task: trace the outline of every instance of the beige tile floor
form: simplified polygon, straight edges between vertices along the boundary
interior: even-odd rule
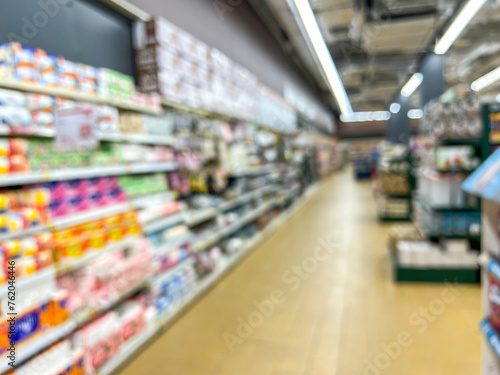
[[[120,375],[155,374],[193,375],[279,375],[431,375],[464,375],[479,374],[480,362],[480,290],[478,286],[459,286],[454,288],[444,285],[396,284],[392,282],[389,258],[386,246],[388,225],[379,225],[376,220],[375,207],[369,183],[355,181],[349,169],[329,179],[306,205],[165,333],[124,368]],[[282,293],[273,305],[274,311],[262,319],[253,301],[269,300],[274,289]],[[330,254],[321,251],[317,254],[322,261],[311,261],[318,247],[318,239],[337,243],[337,247],[330,246]],[[249,315],[255,319],[251,332],[238,332],[238,318],[248,319]],[[293,266],[306,264],[296,278],[292,279]],[[224,337],[236,340],[230,345],[226,344]]]

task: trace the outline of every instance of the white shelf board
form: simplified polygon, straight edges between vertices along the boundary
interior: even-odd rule
[[[175,137],[171,136],[139,133],[102,133],[98,135],[99,141],[112,142],[132,143],[158,145],[164,145],[171,146],[175,144]],[[45,138],[55,138],[56,134],[55,129],[47,129],[28,126],[30,127],[8,127],[10,126],[0,124],[0,136],[34,137]]]
[[[154,220],[144,225],[143,226],[143,233],[149,234],[157,232],[169,227],[180,224],[180,223],[184,222],[184,216],[183,211],[179,213],[174,214],[158,219]]]
[[[20,278],[16,278],[15,284],[16,292],[19,293],[24,290],[26,290],[37,284],[42,284],[52,279],[55,280],[55,267],[47,267],[47,268],[33,274],[34,275],[27,276]],[[0,286],[0,299],[4,298],[8,292],[8,285],[9,284],[5,283]]]
[[[138,292],[146,288],[149,284],[148,280],[145,280],[130,288],[122,294],[113,297],[102,306],[96,309],[90,308],[84,308],[78,311],[72,316],[72,320],[76,323],[78,327],[82,326],[93,320],[96,316],[101,314],[109,310],[114,306],[124,301]]]
[[[107,98],[75,91],[59,88],[52,88],[37,84],[26,83],[15,80],[1,79],[0,82],[0,87],[19,91],[49,95],[59,97],[85,102],[110,105],[120,109],[155,115],[160,115],[163,111],[135,103],[132,100],[128,101]]]
[[[177,164],[169,162],[163,162],[159,163],[139,163],[127,165],[105,166],[57,170],[41,172],[18,173],[8,174],[0,176],[0,187],[4,187],[21,185],[25,185],[55,181],[62,181],[91,178],[97,177],[114,176],[133,174],[138,174],[173,171],[177,169]]]
[[[180,263],[171,268],[156,276],[150,281],[150,285],[152,288],[156,287],[172,277],[173,276],[182,270],[188,267],[193,265],[195,262],[194,258],[191,257],[186,259]]]

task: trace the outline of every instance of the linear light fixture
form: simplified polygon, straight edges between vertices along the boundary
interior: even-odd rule
[[[382,121],[386,121],[390,119],[391,115],[390,111],[366,111],[362,112],[354,112],[350,114],[342,114],[340,117],[343,122],[361,122]]]
[[[499,67],[483,76],[475,81],[471,84],[471,89],[475,91],[479,91],[483,89],[492,84],[500,79],[500,67]]]
[[[347,115],[353,112],[352,108],[344,87],[337,69],[330,54],[318,25],[314,14],[308,0],[288,0],[288,3],[303,33],[305,38],[309,40],[308,44],[314,55],[321,66],[322,71],[331,91],[335,98],[342,114]]]
[[[394,114],[400,113],[399,112],[401,108],[401,106],[400,104],[395,102],[390,105],[390,112]]]
[[[445,54],[459,36],[475,15],[484,4],[488,0],[469,0],[467,4],[463,8],[444,34],[439,41],[436,46],[434,50],[436,54]]]
[[[411,119],[421,119],[423,116],[423,111],[420,109],[412,109],[408,111],[408,117]]]
[[[402,89],[401,92],[402,96],[407,97],[411,96],[420,85],[422,83],[424,76],[420,73],[415,73],[406,84]]]

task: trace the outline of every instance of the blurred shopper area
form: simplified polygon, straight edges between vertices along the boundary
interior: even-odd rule
[[[495,39],[500,3],[493,0],[435,0],[408,2],[340,0],[20,0],[0,3],[0,375],[134,375],[138,374],[219,375],[231,374],[342,375],[500,374],[500,100],[499,44]]]

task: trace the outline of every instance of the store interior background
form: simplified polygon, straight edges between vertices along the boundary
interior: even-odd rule
[[[295,11],[303,0],[19,0],[0,2],[0,90],[13,90],[15,94],[0,92],[0,129],[7,166],[0,176],[2,215],[40,214],[41,219],[3,225],[0,240],[5,272],[0,290],[0,375],[11,370],[8,345],[8,261],[18,261],[19,319],[41,321],[18,337],[15,375],[161,374],[168,369],[177,374],[424,374],[500,374],[500,156],[500,59],[500,1],[492,0],[308,0],[353,112],[345,112],[338,87],[331,81]],[[135,81],[130,95],[85,92],[80,82],[69,89],[9,75],[9,42],[41,50],[74,62],[118,72]],[[57,142],[56,107],[111,108],[116,115],[108,129],[98,121],[97,146],[84,152],[86,165],[52,147],[28,142]],[[60,185],[72,192],[70,202],[85,200],[68,180],[87,190],[97,180],[118,187],[106,188],[123,200],[55,214]],[[194,38],[185,44],[208,46],[207,61],[158,39],[159,27],[145,43],[142,27],[151,20],[167,20]],[[469,7],[475,11],[449,49],[436,53],[440,40]],[[300,277],[291,270],[309,260],[317,243],[327,246],[335,248],[325,262],[313,259],[314,270]],[[34,125],[41,105],[32,95],[52,95],[54,120]],[[8,110],[9,100],[32,112],[34,122],[20,129]],[[163,49],[189,65],[161,72],[167,60]],[[276,301],[268,317],[255,303],[270,298],[274,288]],[[168,128],[148,130],[151,118],[168,120]],[[131,273],[125,287],[115,284],[118,274]],[[33,189],[34,205],[17,193]],[[298,293],[287,293],[290,280],[299,280]],[[150,74],[156,78],[154,89],[145,89]],[[120,272],[105,270],[115,262]],[[252,313],[263,322],[250,324]],[[103,239],[85,231],[106,233]],[[153,45],[152,54],[140,54]]]

